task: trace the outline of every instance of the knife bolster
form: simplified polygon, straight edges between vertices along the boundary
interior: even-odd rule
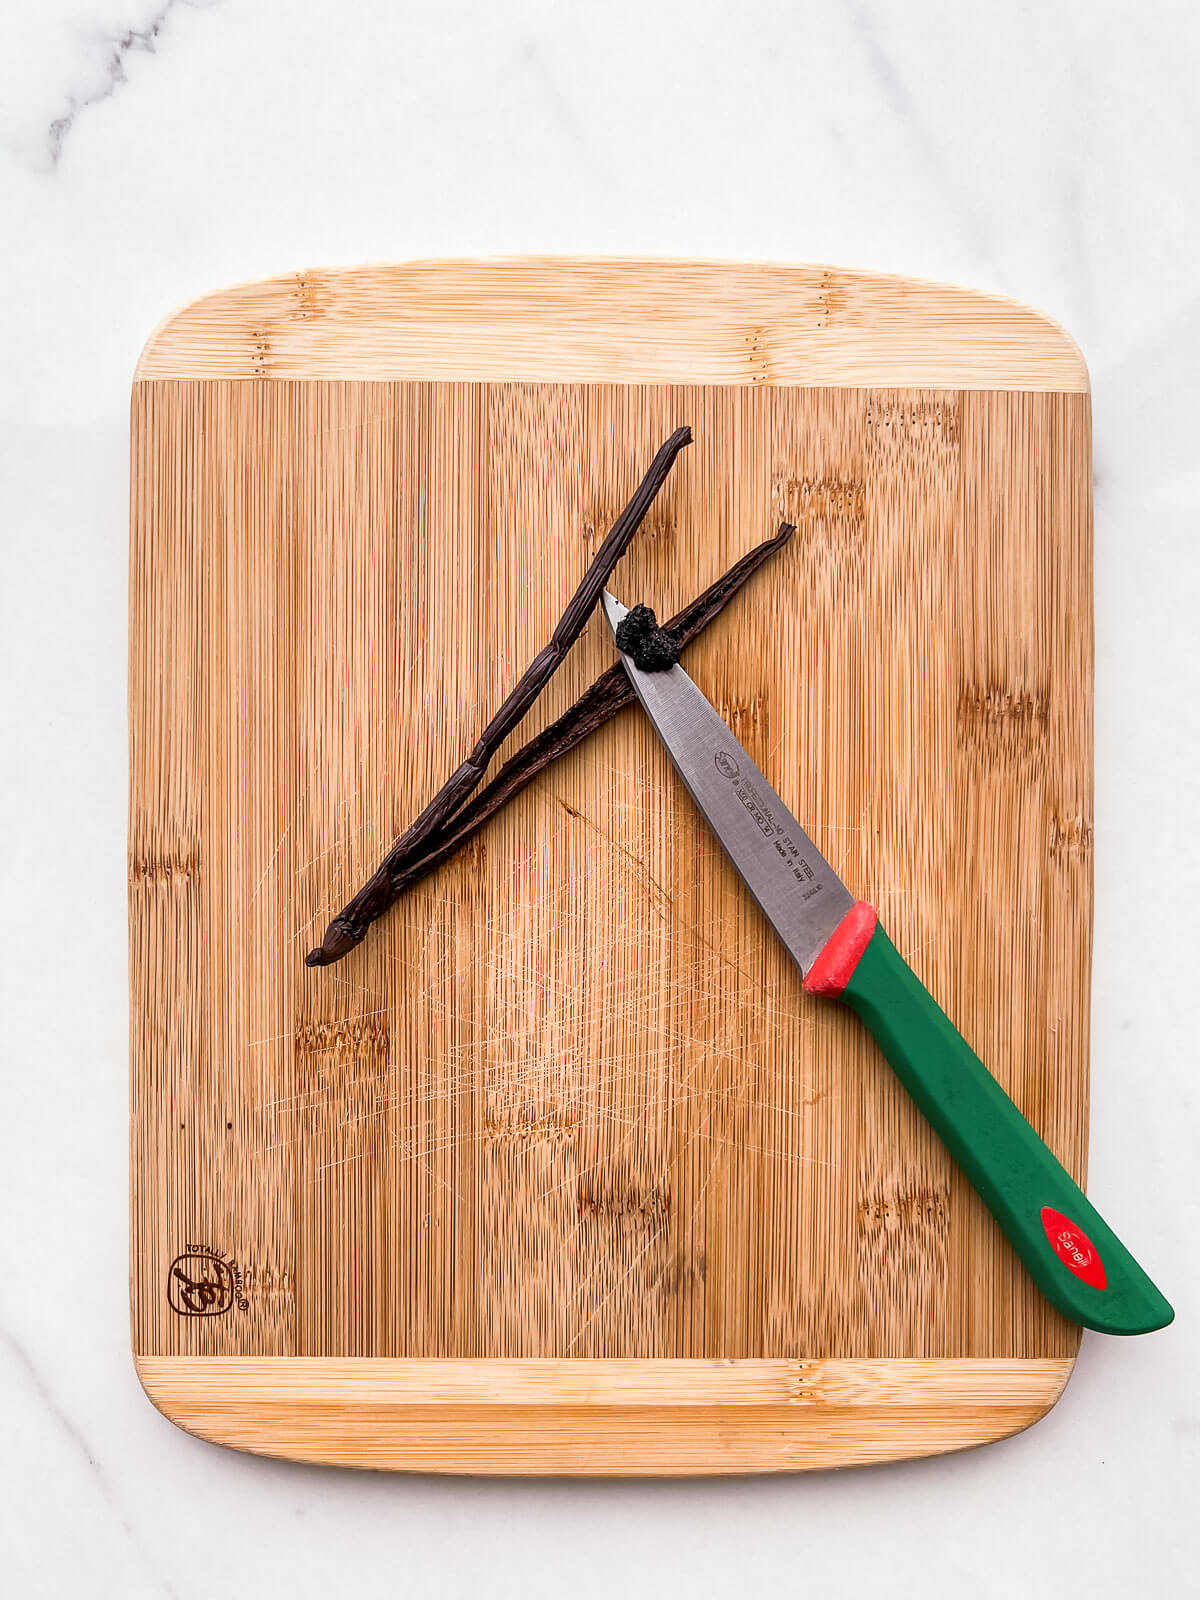
[[[833,998],[841,994],[850,980],[875,931],[878,919],[874,909],[868,902],[858,901],[841,921],[803,979],[803,989],[810,994]]]

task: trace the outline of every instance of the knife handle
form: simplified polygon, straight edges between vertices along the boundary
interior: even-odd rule
[[[841,999],[865,1024],[905,1088],[983,1200],[1046,1298],[1071,1321],[1106,1333],[1126,1335],[1148,1332],[1170,1323],[1174,1311],[905,962],[867,904],[860,902],[847,916],[804,980],[807,991]]]

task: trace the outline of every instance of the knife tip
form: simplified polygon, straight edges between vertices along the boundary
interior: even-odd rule
[[[606,589],[602,595],[602,604],[605,616],[611,631],[615,634],[617,628],[628,613],[628,609]]]

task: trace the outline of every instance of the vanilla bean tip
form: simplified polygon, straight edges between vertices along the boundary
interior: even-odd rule
[[[305,965],[311,968],[322,967],[335,963],[361,942],[366,930],[358,933],[346,919],[339,916],[330,923],[320,945],[312,949],[305,957]]]

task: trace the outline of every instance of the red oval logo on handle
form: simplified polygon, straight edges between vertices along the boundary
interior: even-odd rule
[[[1103,1290],[1107,1283],[1105,1270],[1098,1251],[1084,1231],[1063,1214],[1050,1207],[1042,1207],[1041,1218],[1047,1238],[1057,1254],[1070,1271],[1091,1287]]]

